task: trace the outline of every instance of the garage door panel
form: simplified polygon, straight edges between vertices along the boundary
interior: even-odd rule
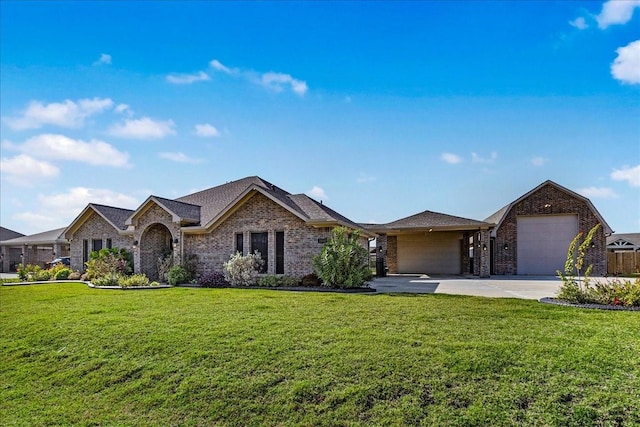
[[[564,268],[568,246],[578,232],[578,220],[577,215],[547,215],[543,216],[524,216],[517,219],[517,267],[518,274],[555,275],[556,271]]]
[[[442,232],[437,233],[406,235],[399,235],[397,241],[398,273],[442,274],[461,274],[461,252],[460,245],[461,233]]]

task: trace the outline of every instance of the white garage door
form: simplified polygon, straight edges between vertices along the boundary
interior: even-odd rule
[[[563,271],[567,252],[570,243],[578,232],[578,220],[577,215],[546,215],[544,216],[523,216],[517,218],[517,274],[544,275],[555,275],[558,270]]]
[[[425,233],[406,235],[399,235],[397,238],[397,251],[398,273],[441,274],[461,274],[461,233],[453,232],[433,232],[431,233]]]

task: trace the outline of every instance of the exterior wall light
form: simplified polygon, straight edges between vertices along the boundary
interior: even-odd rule
[[[503,248],[504,248],[505,251],[509,249],[509,248],[508,244],[505,243]]]
[[[487,245],[485,244],[482,245],[482,250],[485,251],[487,250]]]
[[[139,243],[138,240],[134,240],[133,243],[133,248],[136,248],[137,247]]]
[[[174,244],[178,244],[179,243],[179,239],[177,238],[176,237],[173,241]]]

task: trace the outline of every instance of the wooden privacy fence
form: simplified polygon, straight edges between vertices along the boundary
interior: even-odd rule
[[[610,275],[625,275],[640,272],[640,252],[630,252],[619,252],[615,253],[611,252],[607,253],[607,273]]]

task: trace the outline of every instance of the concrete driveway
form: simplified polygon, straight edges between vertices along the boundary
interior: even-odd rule
[[[533,299],[537,300],[544,297],[554,297],[562,282],[558,277],[552,276],[537,277],[533,276],[496,276],[486,279],[468,276],[392,275],[386,277],[376,278],[370,283],[371,287],[376,289],[378,293],[438,293],[464,295],[507,298]]]

